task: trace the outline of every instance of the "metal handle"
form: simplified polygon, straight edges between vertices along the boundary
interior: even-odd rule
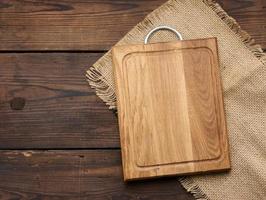
[[[178,40],[183,40],[182,36],[179,32],[172,28],[168,26],[159,26],[155,28],[149,32],[145,38],[144,43],[145,44],[147,44],[149,39],[150,39],[151,35],[159,30],[167,30],[171,31],[176,34],[176,36],[180,39]]]

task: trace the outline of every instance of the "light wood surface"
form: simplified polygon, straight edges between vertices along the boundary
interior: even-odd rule
[[[134,45],[115,47],[113,51],[114,69],[118,102],[118,108],[124,175],[125,180],[137,179],[176,174],[186,174],[207,171],[222,170],[230,168],[226,127],[217,53],[217,43],[215,38],[144,45]]]

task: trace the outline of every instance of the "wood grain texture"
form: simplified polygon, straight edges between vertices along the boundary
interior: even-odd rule
[[[123,156],[124,180],[138,179],[177,174],[183,174],[222,170],[230,168],[227,133],[226,127],[221,84],[220,79],[217,46],[216,38],[143,45],[128,45],[113,48],[114,73],[115,77],[121,144]]]
[[[91,0],[83,1],[67,0],[59,1],[39,0],[35,1],[17,0],[1,0],[0,5],[0,50],[23,50],[27,49],[36,50],[81,50],[103,50],[109,48],[150,12],[167,0],[151,0],[147,1],[139,0],[130,1],[124,0],[103,0],[99,1]]]
[[[94,63],[103,54],[83,53],[9,53],[7,54],[0,54],[0,139],[0,149],[17,148],[21,149],[42,148],[98,148],[119,147],[119,137],[116,117],[96,95],[94,91],[87,84],[84,73],[88,66]]]
[[[0,151],[0,199],[11,200],[41,199],[46,200],[100,200],[110,199],[117,200],[131,200],[135,199],[156,200],[166,199],[169,200],[186,200],[193,199],[180,185],[175,178],[170,178],[153,181],[149,181],[126,184],[123,181],[120,154],[120,150],[111,150],[107,151],[101,150],[93,150],[89,151]]]
[[[81,1],[68,0],[58,1],[39,0],[35,1],[17,0],[2,0],[0,3],[0,50],[107,50],[113,45],[150,12],[155,9],[160,5],[166,2],[166,0],[151,0],[147,1],[139,0],[132,1],[122,0],[105,0],[97,1],[93,0]],[[266,48],[266,8],[264,0],[219,0],[225,10],[237,20],[243,28],[255,38],[257,42],[261,44]]]
[[[0,148],[11,149],[30,149],[42,148],[46,149],[61,148],[100,148],[119,147],[119,138],[117,130],[117,120],[84,81],[84,72],[88,66],[95,62],[102,54],[61,54],[54,53],[50,54],[32,53],[28,54],[2,53],[0,59]],[[50,199],[54,200],[63,199],[156,199],[193,199],[178,183],[175,178],[171,179],[159,179],[155,181],[141,182],[126,184],[122,183],[120,152],[111,150],[105,151],[35,151],[31,152],[17,151],[0,151],[0,199]],[[60,1],[22,0],[0,0],[0,51],[22,51],[35,50],[39,51],[60,50],[107,50],[148,13],[167,0],[132,1],[122,0],[88,0],[84,1],[64,0]],[[265,0],[218,0],[229,14],[233,16],[254,38],[266,48]]]

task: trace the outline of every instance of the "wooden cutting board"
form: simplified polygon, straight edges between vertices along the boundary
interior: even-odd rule
[[[112,51],[116,90],[123,164],[124,180],[140,179],[177,174],[189,174],[210,171],[217,171],[230,169],[227,134],[219,67],[216,38],[203,39],[141,45],[115,46]]]

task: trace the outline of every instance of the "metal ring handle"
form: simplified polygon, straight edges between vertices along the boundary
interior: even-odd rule
[[[169,30],[176,34],[176,36],[180,39],[178,40],[183,40],[182,36],[179,32],[172,28],[168,26],[159,26],[155,28],[149,32],[145,38],[144,43],[145,44],[147,44],[149,39],[150,39],[151,35],[159,30]]]

